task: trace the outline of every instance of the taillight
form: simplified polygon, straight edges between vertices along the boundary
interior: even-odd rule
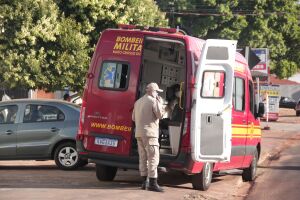
[[[83,103],[82,106],[80,114],[80,123],[83,124],[85,119],[85,114],[86,108],[87,107],[83,106]]]
[[[86,103],[85,99],[86,101],[85,94],[82,102],[82,105],[80,113],[79,125],[77,134],[76,139],[79,140],[83,140],[84,138],[84,133],[83,135],[84,127],[85,116],[86,108]]]

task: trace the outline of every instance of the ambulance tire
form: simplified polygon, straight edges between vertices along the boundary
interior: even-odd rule
[[[117,168],[116,167],[106,166],[107,165],[96,164],[96,175],[98,179],[98,180],[103,181],[112,181],[115,177],[117,172]]]
[[[249,181],[253,181],[254,180],[256,176],[257,166],[258,158],[258,154],[257,149],[254,153],[254,156],[251,163],[249,167],[243,170],[242,177],[243,181],[245,182]]]
[[[194,189],[198,190],[207,191],[210,185],[212,180],[213,168],[213,164],[211,163],[205,163],[201,172],[201,173],[196,174],[192,176],[192,184]]]

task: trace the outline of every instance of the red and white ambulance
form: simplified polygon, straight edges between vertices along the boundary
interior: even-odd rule
[[[172,95],[171,89],[174,84],[180,85],[181,96],[178,102],[177,112],[181,112],[180,118],[175,120],[166,115],[168,125],[160,128],[161,141],[160,152],[160,166],[175,170],[182,171],[192,176],[192,184],[195,189],[207,190],[210,184],[213,172],[230,169],[243,169],[242,177],[244,181],[252,181],[255,176],[257,162],[261,151],[261,131],[258,117],[262,112],[259,108],[257,113],[254,98],[253,81],[245,58],[240,54],[236,52],[236,41],[211,39],[203,40],[182,34],[175,29],[159,28],[148,28],[129,25],[122,25],[117,29],[107,29],[102,33],[93,56],[87,76],[83,97],[79,129],[77,137],[77,148],[81,157],[87,158],[92,162],[96,163],[96,175],[99,180],[110,181],[114,179],[118,168],[138,169],[138,156],[137,147],[134,135],[134,124],[131,119],[134,102],[144,94],[146,85],[151,82],[156,82],[164,91],[161,95],[167,104]]]

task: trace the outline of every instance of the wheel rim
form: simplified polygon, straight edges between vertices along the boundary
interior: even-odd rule
[[[211,182],[212,174],[212,169],[211,169],[212,167],[210,163],[205,163],[205,167],[204,174],[205,172],[204,176],[204,180],[206,185],[210,183]]]
[[[61,164],[66,167],[71,167],[75,165],[77,163],[78,159],[78,154],[76,150],[72,147],[65,147],[60,150],[58,155],[58,159]]]

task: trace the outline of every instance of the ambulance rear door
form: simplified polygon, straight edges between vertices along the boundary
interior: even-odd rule
[[[191,131],[192,159],[198,162],[226,162],[230,161],[231,149],[231,143],[232,133],[231,129],[232,107],[233,79],[234,81],[234,67],[236,51],[236,41],[230,40],[222,40],[210,39],[206,41],[201,53],[199,66],[198,66],[196,75],[195,88],[193,93],[192,102]]]

